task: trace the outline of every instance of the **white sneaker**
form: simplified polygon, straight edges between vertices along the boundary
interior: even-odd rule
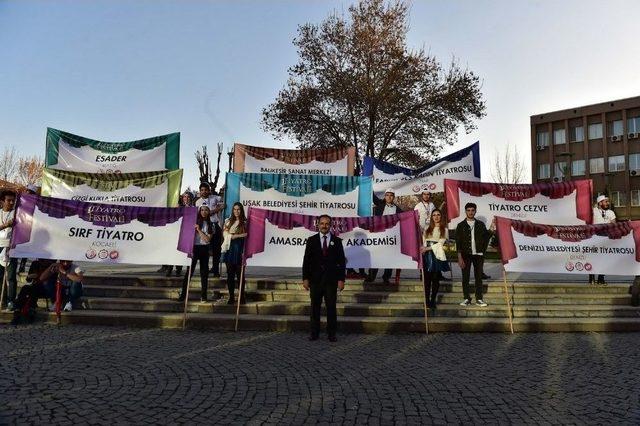
[[[55,303],[51,303],[53,304],[50,304],[48,309],[50,312],[54,312],[55,310]]]
[[[476,305],[482,307],[486,307],[488,306],[487,303],[486,303],[481,299],[477,300],[476,299]]]
[[[70,301],[64,306],[63,310],[66,311],[70,311],[68,312],[72,311],[72,305]]]
[[[466,299],[458,305],[462,306],[467,306],[471,305],[471,299]]]

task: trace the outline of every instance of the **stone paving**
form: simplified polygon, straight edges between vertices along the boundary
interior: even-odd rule
[[[165,424],[176,423],[203,424],[443,424],[447,423],[586,424],[640,424],[639,334],[594,333],[582,334],[441,334],[429,336],[409,335],[340,335],[337,344],[326,341],[308,342],[304,334],[246,332],[226,333],[78,326],[55,327],[47,324],[15,327],[0,327],[0,424]]]

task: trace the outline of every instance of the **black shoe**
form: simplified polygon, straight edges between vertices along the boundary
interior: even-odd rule
[[[181,294],[181,295],[178,296],[177,301],[180,302],[184,302],[185,300],[185,296]]]
[[[166,272],[165,276],[167,277],[171,277],[172,269],[173,268],[168,268],[166,271]]]
[[[484,273],[482,275],[482,279],[491,279],[491,276],[488,275]]]
[[[313,334],[311,334],[308,338],[309,341],[315,341],[319,339],[319,335]]]
[[[166,268],[166,266],[161,266],[161,268],[159,268],[156,272],[160,273],[165,272]]]
[[[211,275],[213,276],[211,277],[216,278],[220,278],[220,274],[219,273],[215,273]]]
[[[235,304],[235,300],[233,299],[228,299],[227,304],[227,305],[231,305]]]
[[[451,281],[451,278],[447,277],[446,277],[443,275],[440,276],[440,281]]]
[[[209,301],[208,300],[207,297],[201,297],[201,303],[205,303]]]
[[[383,278],[383,283],[386,284],[390,284],[390,280],[387,278]]]
[[[329,342],[337,342],[337,337],[335,336],[329,336],[328,338]]]

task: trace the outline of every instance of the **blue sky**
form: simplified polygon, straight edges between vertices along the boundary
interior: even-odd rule
[[[193,154],[204,143],[212,150],[218,141],[230,146],[233,140],[252,145],[294,147],[290,142],[277,142],[260,128],[260,110],[272,101],[287,79],[286,69],[298,59],[291,41],[299,24],[320,21],[334,10],[345,11],[350,1],[199,1],[157,0],[125,1],[118,0],[68,1],[0,0],[0,147],[15,145],[22,153],[43,155],[46,126],[101,140],[133,140],[180,130],[182,136],[181,160],[185,173],[185,184],[197,182],[197,169]],[[637,40],[640,17],[640,1],[481,1],[415,1],[411,5],[410,47],[423,47],[447,64],[453,56],[481,76],[488,114],[471,134],[460,133],[457,144],[442,154],[481,140],[483,180],[490,180],[490,163],[495,151],[514,144],[529,165],[529,115],[592,103],[640,95],[640,51]]]

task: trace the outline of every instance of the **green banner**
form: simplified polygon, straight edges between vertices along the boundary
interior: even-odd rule
[[[174,170],[179,169],[180,145],[180,133],[173,133],[140,140],[123,142],[110,142],[94,140],[52,128],[47,128],[46,143],[46,166],[51,168],[92,173],[107,172],[131,173],[141,171]]]
[[[89,202],[101,202],[126,205],[135,205],[151,207],[174,207],[178,205],[183,174],[183,170],[112,174],[73,172],[45,168],[42,180],[42,195],[58,198]]]

